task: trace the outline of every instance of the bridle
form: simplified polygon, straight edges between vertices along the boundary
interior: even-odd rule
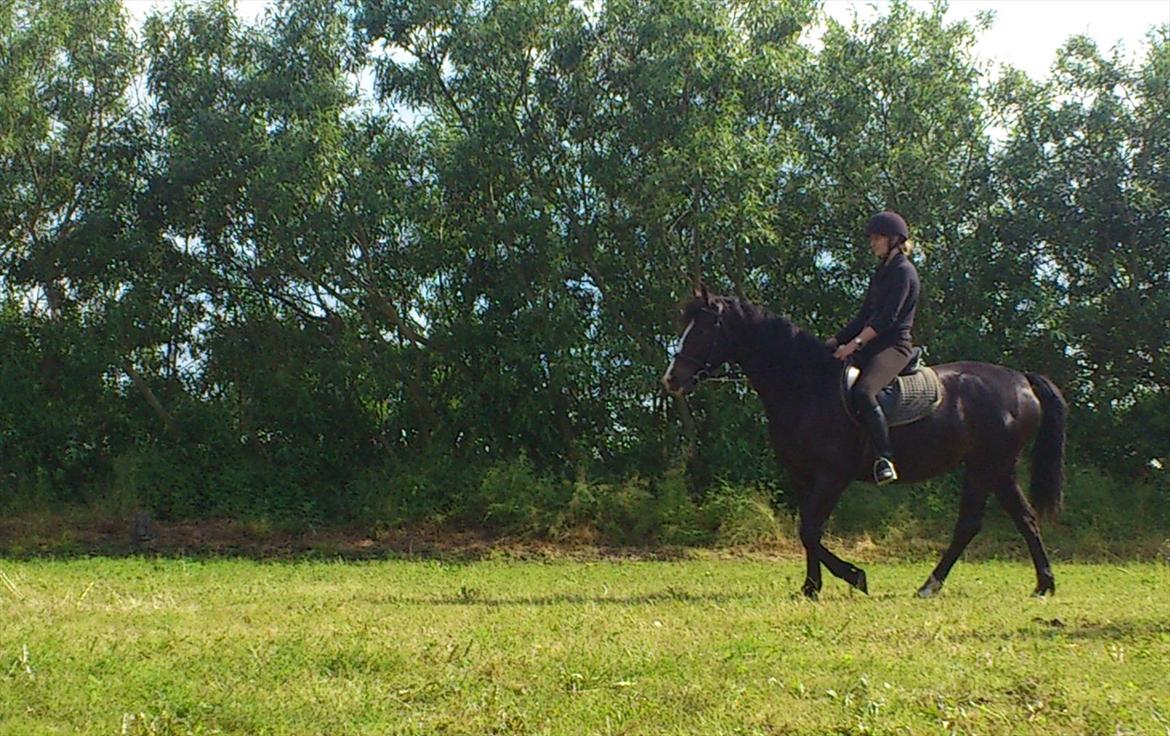
[[[727,340],[730,347],[734,348],[730,341],[730,337],[726,334],[722,311],[707,307],[700,311],[714,315],[716,319],[715,324],[716,335],[708,349],[705,358],[701,360],[684,355],[679,351],[673,352],[673,359],[695,370],[690,380],[691,385],[696,386],[705,381],[743,382],[750,379],[743,367],[737,369],[725,368],[717,373],[713,371],[712,359],[716,352],[722,340]],[[770,373],[783,370],[782,366],[753,367],[753,373]]]
[[[705,357],[701,360],[684,355],[679,351],[675,351],[673,355],[674,361],[682,363],[694,371],[690,381],[696,386],[707,380],[720,380],[729,381],[746,380],[747,376],[742,370],[735,370],[725,369],[719,373],[714,372],[713,358],[719,348],[721,341],[726,339],[722,311],[704,307],[701,311],[715,316],[715,337],[708,349]]]

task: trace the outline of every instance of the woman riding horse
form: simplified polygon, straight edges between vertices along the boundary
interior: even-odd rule
[[[661,381],[667,391],[682,397],[727,364],[739,367],[763,402],[772,446],[788,477],[800,515],[800,538],[806,553],[806,576],[801,592],[815,599],[822,587],[822,566],[857,589],[867,591],[866,572],[832,553],[822,541],[826,523],[841,495],[853,480],[869,480],[872,458],[864,434],[839,398],[843,368],[820,340],[787,320],[770,314],[745,299],[712,295],[701,284],[684,308],[680,343]],[[897,428],[889,438],[899,452],[900,482],[919,482],[964,466],[959,512],[950,544],[918,593],[925,597],[938,593],[957,559],[981,528],[987,498],[995,497],[1017,526],[1028,547],[1036,573],[1035,595],[1048,595],[1055,591],[1055,580],[1039,531],[1038,516],[1056,514],[1062,506],[1067,405],[1058,387],[1045,376],[988,363],[961,361],[933,366],[941,388],[941,402],[929,414]],[[879,357],[890,347],[908,343],[918,283],[902,273],[906,295],[886,301],[881,286],[904,256],[886,254],[870,293],[884,298],[868,297],[864,325],[858,320],[856,338]],[[905,363],[891,358],[889,363],[868,361],[871,386],[879,387]],[[1018,482],[1017,464],[1026,445],[1032,441],[1030,504]],[[837,346],[839,357],[849,358],[857,349]],[[871,229],[898,224],[885,215]],[[839,338],[853,339],[848,327]]]
[[[851,393],[853,410],[863,420],[875,452],[873,475],[877,485],[884,485],[897,480],[887,421],[876,397],[908,364],[912,356],[912,328],[920,291],[917,271],[907,256],[910,249],[908,228],[904,219],[894,211],[883,211],[869,219],[866,231],[871,249],[880,262],[870,280],[865,300],[856,317],[826,343],[837,359],[844,361],[852,358],[862,372]]]

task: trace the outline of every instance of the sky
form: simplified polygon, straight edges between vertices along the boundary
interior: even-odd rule
[[[1093,38],[1101,49],[1108,50],[1121,43],[1127,56],[1143,53],[1147,31],[1155,25],[1170,23],[1170,0],[951,0],[947,16],[951,20],[966,19],[973,20],[980,11],[991,10],[997,15],[993,26],[982,34],[976,49],[976,54],[994,68],[1004,62],[1021,69],[1033,78],[1042,79],[1047,77],[1057,49],[1072,35],[1085,34]],[[824,0],[824,7],[828,15],[847,23],[855,12],[863,21],[880,12],[885,3],[878,0]],[[152,9],[170,7],[176,0],[122,0],[135,20],[140,23]],[[236,0],[237,13],[246,20],[256,19],[270,3],[266,0]],[[929,0],[910,0],[910,5],[924,10],[930,7]]]
[[[1004,63],[1019,68],[1035,79],[1047,78],[1057,50],[1070,36],[1081,34],[1090,36],[1102,50],[1109,50],[1119,43],[1123,44],[1126,58],[1143,53],[1146,47],[1145,36],[1153,26],[1170,23],[1170,0],[951,0],[947,14],[948,20],[975,20],[976,14],[986,10],[994,11],[996,18],[991,28],[983,32],[976,47],[976,54],[995,68]],[[862,20],[872,17],[886,3],[854,0],[826,0],[824,6],[827,13],[841,22],[848,22],[855,11]],[[925,11],[931,4],[924,0],[910,0],[911,6]]]

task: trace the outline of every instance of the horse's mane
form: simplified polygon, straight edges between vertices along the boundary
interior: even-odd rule
[[[804,378],[823,373],[839,366],[821,340],[783,316],[776,316],[766,309],[747,300],[731,296],[710,296],[710,306],[697,299],[688,304],[684,311],[684,322],[692,320],[705,309],[716,308],[723,314],[726,325],[737,330],[741,339],[750,339],[755,350],[754,367],[770,367],[794,379]]]

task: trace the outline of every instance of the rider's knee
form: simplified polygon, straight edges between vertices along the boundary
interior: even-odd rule
[[[852,403],[856,410],[860,412],[877,406],[876,394],[869,387],[860,381],[853,387],[851,394]]]

